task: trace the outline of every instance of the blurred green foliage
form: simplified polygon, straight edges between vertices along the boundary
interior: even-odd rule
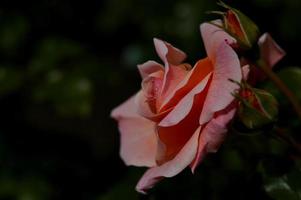
[[[30,1],[4,0],[0,3],[0,108],[1,112],[0,129],[0,199],[34,200],[61,199],[105,200],[118,199],[285,199],[300,199],[300,166],[296,160],[296,153],[286,144],[272,137],[273,130],[269,127],[260,134],[232,131],[218,154],[208,156],[193,176],[188,169],[176,177],[162,181],[146,196],[135,193],[134,186],[145,169],[127,168],[119,158],[119,137],[116,125],[109,117],[111,109],[136,92],[140,86],[140,79],[135,66],[150,59],[159,60],[153,48],[152,38],[157,37],[168,41],[189,54],[188,61],[192,64],[198,59],[204,57],[205,53],[199,32],[199,23],[216,17],[204,13],[218,8],[215,1],[209,0],[172,1],[146,0],[92,0],[78,3],[68,0],[52,0]],[[263,31],[269,31],[275,39],[287,52],[286,58],[275,68],[281,77],[301,100],[300,67],[286,68],[288,66],[300,65],[299,51],[294,50],[300,45],[301,24],[297,21],[300,17],[301,1],[295,0],[282,1],[273,0],[240,1],[236,0],[228,3],[244,12],[254,20]],[[284,97],[267,81],[260,85],[275,95],[280,104],[279,126],[289,128],[285,131],[300,142],[300,124]]]

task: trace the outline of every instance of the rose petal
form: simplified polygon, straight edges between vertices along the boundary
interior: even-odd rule
[[[208,82],[210,77],[211,77],[211,73],[210,73],[198,84],[185,96],[184,96],[174,108],[171,112],[169,112],[165,118],[160,122],[158,126],[165,127],[172,126],[178,123],[186,117],[191,110],[193,106],[194,98],[194,96],[202,92],[205,88]]]
[[[157,53],[163,62],[166,64],[166,63],[170,63],[174,65],[178,65],[183,62],[186,57],[186,54],[182,51],[177,48],[176,48],[169,43],[156,38],[153,39],[155,47]]]
[[[138,117],[139,115],[137,113],[137,104],[135,102],[136,95],[134,95],[131,97],[123,103],[117,107],[112,110],[110,116],[115,119],[118,120],[122,118],[128,117],[126,118],[134,117]]]
[[[236,42],[236,40],[223,30],[217,26],[214,25],[209,23],[204,23],[200,25],[200,29],[201,33],[204,43],[207,54],[212,61],[214,61],[216,52],[221,44],[225,42],[225,40],[228,44],[232,44]],[[215,20],[211,22],[218,25],[222,25],[222,24],[221,20]]]
[[[185,112],[184,116],[182,113],[176,112],[171,117],[177,119],[183,117],[179,122],[171,126],[167,126],[163,127],[158,125],[157,129],[160,142],[160,148],[158,148],[157,158],[156,159],[159,164],[167,161],[173,159],[176,155],[182,148],[187,142],[192,135],[199,126],[199,122],[198,120],[200,116],[205,98],[210,84],[206,84],[205,89],[204,86],[201,82],[197,88],[191,93],[191,95],[187,96],[188,98],[181,102],[177,110]],[[186,104],[186,102],[192,102],[191,107]],[[209,74],[208,79],[212,77]],[[196,93],[201,90],[203,92]]]
[[[272,67],[284,57],[286,53],[285,52],[273,39],[268,33],[265,33],[259,38],[258,43],[261,52],[261,56],[270,67]]]
[[[138,69],[142,78],[144,79],[145,78],[149,75],[156,72],[162,70],[160,71],[164,71],[164,67],[160,64],[154,61],[148,61],[140,65],[138,65]]]
[[[169,94],[164,100],[161,106],[160,111],[161,112],[171,107],[174,107],[179,101],[181,99],[193,88],[200,82],[210,73],[212,72],[213,68],[213,66],[209,58],[205,58],[198,61],[185,77],[176,87],[173,91],[169,93]]]
[[[154,43],[157,53],[164,63],[165,65],[165,70],[161,92],[159,99],[157,99],[157,104],[158,108],[159,108],[162,102],[169,94],[169,93],[173,91],[178,84],[179,84],[189,71],[185,66],[186,65],[180,65],[182,61],[186,58],[186,54],[180,50],[174,47],[170,44],[164,41],[154,38]]]
[[[165,67],[165,72],[162,87],[160,98],[158,102],[158,108],[160,108],[164,100],[168,96],[174,91],[179,83],[186,77],[189,72],[189,71],[184,68],[180,66],[175,66],[168,64],[166,64]]]
[[[157,112],[157,104],[159,103],[158,100],[159,99],[162,88],[163,77],[164,75],[164,71],[159,70],[159,71],[154,72],[143,79],[141,85],[144,96],[145,94],[146,100],[146,101],[152,112],[156,114]]]
[[[218,48],[216,55],[215,69],[214,69],[212,81],[207,95],[199,121],[201,126],[202,125],[207,122],[212,118],[214,113],[228,106],[232,102],[234,98],[232,94],[239,88],[238,84],[234,83],[229,80],[230,79],[240,82],[242,78],[242,73],[239,60],[237,55],[231,47],[224,41]]]
[[[193,173],[200,162],[202,161],[206,154],[212,152],[212,153],[216,152],[223,141],[226,133],[227,131],[227,125],[234,115],[236,110],[236,108],[235,107],[223,114],[218,116],[210,121],[209,122],[204,128],[201,132],[199,139],[198,148],[197,154],[195,159],[190,166]]]
[[[155,159],[157,150],[157,136],[155,130],[155,124],[151,121],[141,117],[135,112],[136,110],[135,97],[131,97],[130,99],[113,110],[110,116],[118,121],[119,129],[121,136],[121,140],[120,155],[123,160],[127,165],[142,166],[151,167],[156,165]]]
[[[172,106],[171,108],[164,111],[165,112],[154,113],[150,105],[149,106],[149,101],[142,90],[140,90],[137,94],[135,98],[135,101],[137,105],[137,113],[145,118],[146,118],[152,121],[157,122],[161,121],[172,109]]]
[[[199,134],[201,127],[198,127],[192,136],[189,140],[177,155],[171,160],[163,164],[163,165],[151,168],[148,170],[146,172],[140,180],[137,185],[136,188],[137,191],[142,193],[146,193],[147,190],[153,187],[155,183],[156,183],[164,177],[171,177],[176,175],[182,171],[184,169],[191,163],[195,156],[197,151],[198,140]]]

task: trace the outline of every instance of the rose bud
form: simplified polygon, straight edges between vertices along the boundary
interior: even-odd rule
[[[260,34],[260,32],[256,24],[248,17],[238,10],[227,5],[221,2],[220,5],[229,10],[223,14],[224,18],[223,21],[224,29],[226,32],[236,39],[240,48],[244,50],[247,50],[252,48],[254,44],[256,44],[259,38]]]
[[[224,31],[231,35],[233,39],[228,42],[236,51],[240,55],[241,65],[250,65],[250,73],[248,81],[251,85],[255,85],[259,81],[264,80],[265,76],[263,72],[258,67],[258,61],[260,61],[270,68],[277,64],[285,55],[285,51],[275,42],[269,33],[265,33],[261,35],[259,30],[255,23],[248,17],[238,10],[229,6],[222,2],[218,3],[228,11],[224,12],[211,12],[214,13],[221,14],[223,17],[223,21],[216,20],[211,22],[210,23],[216,26],[216,31]]]
[[[252,129],[256,129],[261,128],[266,125],[270,124],[276,121],[278,113],[278,104],[276,99],[269,93],[263,90],[254,88],[247,86],[240,91],[237,97],[240,101],[238,111],[238,116],[240,120],[247,128]]]

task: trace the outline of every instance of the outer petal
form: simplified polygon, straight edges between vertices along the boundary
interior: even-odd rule
[[[155,130],[155,124],[151,121],[141,117],[136,113],[135,97],[131,97],[131,98],[112,111],[111,116],[118,121],[119,126],[119,130],[121,134],[121,142],[120,153],[121,157],[127,165],[144,166],[151,167],[156,165],[155,159],[156,155],[157,147],[157,138]]]
[[[261,56],[270,67],[272,67],[285,56],[285,52],[273,39],[268,33],[264,33],[259,39],[258,44],[260,48],[261,54]]]
[[[158,167],[154,167],[148,170],[147,171],[140,180],[137,185],[136,188],[137,191],[142,193],[146,193],[147,190],[153,187],[155,183],[156,183],[164,177],[171,177],[176,175],[179,173],[189,165],[193,160],[196,154],[197,150],[198,143],[198,139],[201,127],[199,127],[192,136],[186,144],[176,156],[175,158]]]
[[[148,61],[140,65],[138,65],[138,67],[140,74],[143,79],[147,77],[149,75],[156,72],[162,70],[160,71],[164,71],[164,69],[162,65],[154,61]]]
[[[216,57],[215,67],[212,80],[203,108],[199,121],[201,126],[202,125],[207,122],[212,118],[214,113],[223,109],[229,105],[234,99],[232,93],[240,87],[236,84],[228,80],[231,79],[240,82],[242,78],[242,73],[239,60],[237,55],[231,47],[225,42],[218,47]]]
[[[192,163],[191,165],[191,169],[193,173],[198,165],[203,159],[206,154],[210,152],[216,152],[223,141],[226,133],[227,131],[227,125],[234,115],[236,110],[235,106],[234,108],[231,109],[213,119],[209,122],[208,123],[201,132],[199,139],[198,149],[197,154],[195,159]]]
[[[208,23],[204,23],[200,25],[200,29],[201,33],[204,43],[207,54],[212,61],[214,61],[216,52],[217,51],[219,46],[226,41],[229,44],[235,43],[237,41],[236,40],[223,30],[220,28],[214,25]],[[211,22],[218,25],[222,25],[222,24],[221,20],[215,20]]]

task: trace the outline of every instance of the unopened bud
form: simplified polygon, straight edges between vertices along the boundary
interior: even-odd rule
[[[256,24],[248,17],[240,11],[225,4],[221,2],[220,5],[227,9],[228,9],[224,14],[224,27],[225,31],[229,33],[230,35],[236,39],[239,44],[240,47],[245,50],[250,49],[256,44],[260,35],[260,32]]]
[[[276,99],[269,93],[263,90],[252,88],[245,88],[240,91],[239,98],[240,102],[238,110],[238,116],[241,122],[248,128],[253,129],[257,129],[264,126],[269,124],[275,122],[278,114],[278,104]]]

